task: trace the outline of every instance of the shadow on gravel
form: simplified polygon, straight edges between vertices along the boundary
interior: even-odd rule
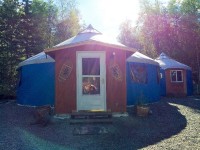
[[[190,96],[192,97],[184,98],[170,98],[166,99],[167,102],[181,105],[192,108],[193,109],[200,111],[200,97]]]
[[[9,141],[22,150],[29,149],[46,149],[50,150],[57,149],[66,149],[79,150],[77,149],[85,150],[83,149],[90,150],[105,150],[110,149],[114,150],[121,149],[131,150],[143,148],[161,141],[179,133],[186,127],[187,122],[185,117],[179,112],[177,107],[170,105],[167,100],[162,100],[159,102],[151,105],[151,109],[153,113],[147,117],[140,117],[136,116],[133,109],[131,108],[128,109],[129,117],[125,117],[113,118],[113,124],[95,124],[89,126],[100,126],[105,127],[108,132],[104,134],[96,135],[73,135],[73,130],[75,127],[86,126],[88,125],[69,125],[69,120],[57,120],[45,127],[36,126],[32,126],[28,124],[31,120],[31,113],[33,110],[33,108],[20,107],[15,104],[2,106],[2,111],[3,109],[6,117],[2,119],[5,124],[2,136]],[[11,145],[5,144],[7,145],[2,145],[3,148],[12,149]],[[1,142],[0,144],[0,150],[1,148]],[[175,104],[176,100],[173,101]]]
[[[115,138],[117,139],[120,144],[121,148],[134,149],[138,149],[143,148],[161,141],[179,133],[180,132],[186,127],[187,123],[187,121],[185,117],[179,112],[177,107],[175,106],[170,105],[167,101],[161,101],[161,102],[153,104],[151,104],[152,115],[151,115],[146,118],[137,117],[132,110],[129,110],[129,114],[133,117],[128,119],[130,120],[124,121],[123,122],[124,118],[122,118],[116,121],[115,125],[117,129],[119,136]]]

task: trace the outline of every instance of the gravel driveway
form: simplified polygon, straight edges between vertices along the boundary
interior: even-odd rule
[[[69,125],[69,119],[60,120],[53,118],[50,124],[45,127],[41,127],[40,125],[29,125],[33,120],[33,113],[36,109],[23,106],[18,106],[13,100],[6,103],[0,103],[0,149],[17,150],[85,150],[105,150],[110,149],[115,150],[130,149],[130,150],[139,149],[200,149],[200,98],[190,97],[188,98],[181,98],[177,99],[173,98],[164,98],[159,102],[150,105],[152,112],[150,116],[144,118],[136,116],[133,109],[128,109],[129,115],[128,117],[113,118],[113,123],[111,124],[76,125]],[[78,127],[82,127],[83,126],[104,127],[108,131],[102,134],[86,135],[74,135],[73,130]]]

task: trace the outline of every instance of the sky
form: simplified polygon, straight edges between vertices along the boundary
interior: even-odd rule
[[[126,20],[131,20],[133,24],[133,26],[138,17],[139,9],[139,0],[77,0],[80,13],[81,14],[82,22],[83,23],[87,25],[91,24],[93,27],[102,33],[110,36],[116,38],[119,34],[119,30],[120,24],[124,22]]]

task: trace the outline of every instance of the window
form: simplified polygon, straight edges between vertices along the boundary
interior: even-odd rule
[[[170,71],[171,77],[171,82],[183,82],[183,75],[182,70],[172,70]]]
[[[100,58],[82,58],[82,94],[85,95],[91,95],[100,94]]]
[[[147,84],[148,81],[147,76],[147,70],[145,65],[133,64],[131,64],[129,65],[130,69],[130,74],[132,82],[142,84]]]

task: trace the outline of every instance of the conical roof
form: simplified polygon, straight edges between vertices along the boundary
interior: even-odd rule
[[[38,54],[31,57],[25,60],[20,63],[19,62],[18,68],[25,65],[34,64],[46,63],[51,62],[55,62],[55,60],[51,57],[43,52],[39,53]]]
[[[87,28],[80,32],[75,36],[62,42],[58,44],[52,48],[50,49],[46,49],[45,52],[49,52],[59,50],[64,48],[68,48],[82,45],[87,44],[99,44],[101,45],[113,47],[135,52],[136,50],[132,48],[127,47],[124,45],[120,43],[115,39],[108,37],[104,35],[100,32],[92,27],[92,25],[89,25]]]
[[[159,65],[158,63],[151,58],[141,53],[137,52],[134,53],[134,54],[127,58],[127,62],[133,62],[144,63],[148,64]]]
[[[159,64],[161,68],[165,70],[166,69],[173,68],[177,68],[191,70],[191,67],[190,67],[175,60],[169,57],[164,53],[162,52],[159,57],[154,60],[157,61]]]

